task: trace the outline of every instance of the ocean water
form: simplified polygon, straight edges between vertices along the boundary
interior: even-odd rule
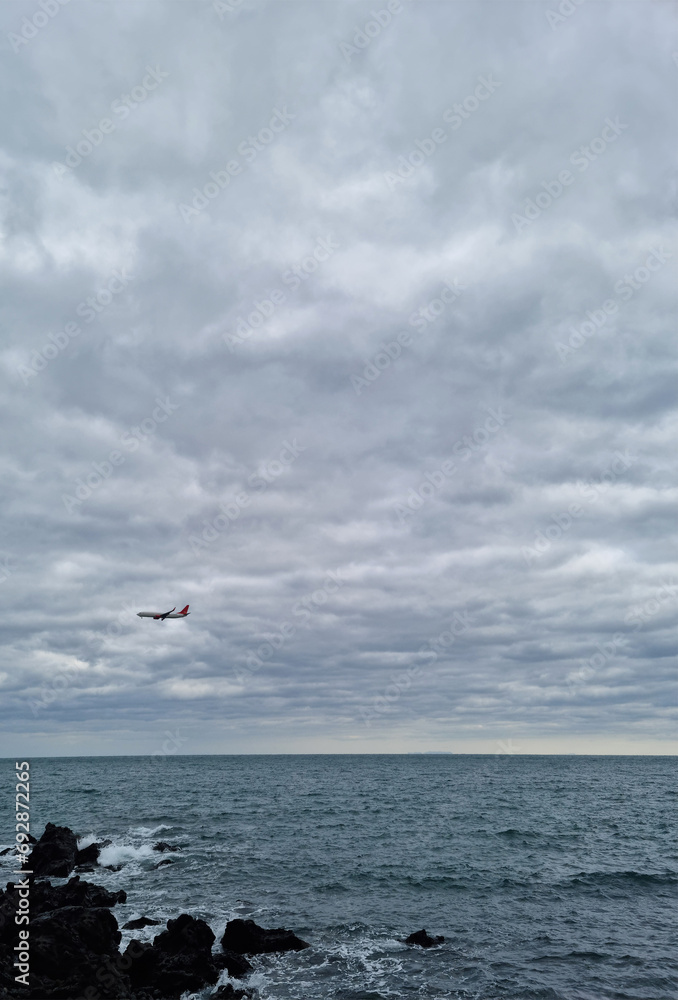
[[[39,836],[47,820],[72,827],[85,843],[110,837],[100,862],[123,867],[82,877],[128,893],[127,903],[114,909],[120,924],[141,914],[165,920],[185,911],[207,920],[219,939],[227,920],[240,915],[268,927],[287,926],[313,945],[305,952],[255,958],[256,970],[246,983],[257,987],[262,1000],[395,1000],[399,998],[478,1000],[667,1000],[678,997],[678,855],[676,840],[675,758],[664,757],[412,755],[338,756],[205,756],[34,758],[31,762],[32,831]],[[406,947],[400,940],[421,927],[446,937],[444,945],[427,951]],[[0,815],[9,816],[14,790],[13,763],[5,761],[6,780],[0,783]],[[159,838],[181,847],[180,854],[158,854],[151,847]],[[132,935],[149,941],[162,927],[123,934],[123,949]],[[1,847],[10,846],[13,826],[0,831]],[[0,877],[9,878],[11,861],[0,857]],[[170,856],[174,863],[156,870],[155,863]]]

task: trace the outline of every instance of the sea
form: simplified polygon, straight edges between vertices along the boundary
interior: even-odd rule
[[[288,927],[312,945],[303,952],[255,957],[255,972],[240,985],[255,986],[261,1000],[443,1000],[670,1000],[678,997],[678,879],[676,762],[669,756],[526,756],[506,753],[495,756],[458,754],[233,756],[155,756],[32,758],[31,763],[31,828],[38,837],[48,821],[74,829],[83,845],[110,838],[99,864],[112,866],[81,877],[127,893],[127,902],[114,908],[119,924],[143,915],[166,921],[185,911],[208,922],[219,940],[230,918],[251,918],[264,927]],[[14,761],[2,761],[7,776],[0,784],[0,815],[10,818],[14,794]],[[404,945],[403,938],[422,927],[445,942],[428,950]],[[123,933],[122,949],[132,936],[150,941],[161,927]],[[180,848],[180,852],[159,854],[152,848],[160,839]],[[0,848],[12,845],[13,824],[0,829]],[[0,877],[11,878],[12,861],[0,857]]]

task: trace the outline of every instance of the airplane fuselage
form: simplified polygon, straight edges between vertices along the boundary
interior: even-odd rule
[[[175,609],[165,613],[151,612],[141,612],[137,613],[137,617],[150,618],[157,620],[164,620],[168,618],[175,619],[184,618],[190,614],[188,610],[188,604],[181,612],[175,613]]]

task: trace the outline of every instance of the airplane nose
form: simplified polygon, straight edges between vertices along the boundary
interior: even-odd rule
[[[140,617],[141,617],[141,613],[137,613],[137,616]]]

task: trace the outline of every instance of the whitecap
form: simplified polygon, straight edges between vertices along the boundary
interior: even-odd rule
[[[144,826],[131,827],[128,831],[130,835],[137,836],[152,837],[164,830],[169,830],[173,828],[171,825],[161,824],[153,828]]]
[[[89,846],[97,841],[97,838],[95,834],[91,833],[78,839],[77,842],[77,849],[82,850]]]
[[[150,845],[143,845],[139,847],[135,847],[131,845],[119,845],[111,844],[100,851],[98,862],[101,867],[114,866],[156,857]]]

